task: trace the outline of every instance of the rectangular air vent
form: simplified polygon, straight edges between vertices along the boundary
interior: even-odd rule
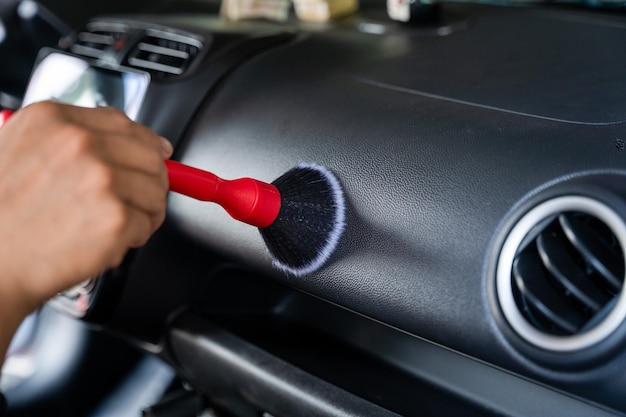
[[[113,46],[122,36],[128,32],[128,27],[123,24],[118,24],[110,22],[91,22],[86,26],[85,30],[78,33],[74,42],[70,49],[74,54],[92,58],[100,58],[104,53],[106,49]]]
[[[135,48],[130,54],[128,60],[128,65],[138,68],[146,70],[157,76],[162,77],[181,75],[189,66],[193,59],[199,52],[202,47],[202,43],[197,39],[171,32],[152,30],[147,30],[144,38],[140,40]]]

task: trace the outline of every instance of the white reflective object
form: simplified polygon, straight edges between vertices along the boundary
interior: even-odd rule
[[[23,0],[19,5],[17,10],[18,14],[22,19],[27,20],[31,19],[37,15],[38,11],[38,6],[36,2],[31,0]]]
[[[124,111],[132,121],[136,119],[142,104],[150,79],[148,74],[130,70],[120,71],[107,70],[91,66],[85,61],[79,58],[59,53],[51,53],[40,62],[33,72],[23,100],[23,106],[36,102],[46,100],[52,100],[84,107],[97,107],[112,106]]]
[[[408,22],[411,16],[410,5],[410,0],[387,0],[387,12],[389,17],[393,20],[403,22]]]
[[[0,43],[1,45],[4,41],[6,37],[6,29],[4,24],[2,20],[0,20]]]

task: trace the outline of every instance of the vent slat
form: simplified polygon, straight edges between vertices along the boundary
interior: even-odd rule
[[[103,55],[104,48],[95,48],[90,46],[80,45],[74,45],[69,49],[75,54],[92,58],[98,58]]]
[[[543,268],[543,265],[536,253],[524,252],[515,261],[513,268],[513,277],[515,286],[524,300],[532,305],[536,311],[540,312],[544,319],[548,321],[562,332],[568,334],[573,334],[579,330],[584,324],[586,320],[584,316],[574,308],[571,304],[567,302],[563,294],[557,292],[550,283]]]
[[[542,261],[545,267],[560,284],[579,301],[595,313],[601,309],[610,299],[610,295],[598,288],[586,273],[582,270],[580,266],[568,251],[566,247],[567,241],[553,232],[545,231],[537,238],[537,248]]]
[[[121,25],[109,25],[99,22],[89,24],[85,30],[77,35],[73,45],[70,47],[70,51],[78,55],[93,58],[99,58],[103,56],[107,49],[113,46],[115,42],[127,33],[128,27]]]
[[[176,49],[150,44],[144,42],[140,42],[138,47],[141,51],[145,51],[168,56],[175,57],[183,59],[189,59],[190,55],[186,52]]]
[[[128,60],[128,64],[135,67],[146,70],[159,77],[175,76],[183,74],[187,69],[193,59],[197,54],[201,45],[198,40],[173,33],[150,30],[138,44],[130,54]]]
[[[623,274],[624,257],[616,248],[614,243],[606,241],[597,230],[584,223],[572,216],[560,215],[559,222],[565,234],[571,243],[586,259],[589,263],[606,281],[614,291],[620,291],[622,284],[622,279],[619,274]]]
[[[100,33],[80,32],[77,38],[78,42],[83,43],[90,43],[99,44],[107,46],[111,45],[115,42],[115,37],[110,34],[106,33],[104,34]]]
[[[580,333],[605,317],[615,299],[615,286],[621,287],[621,281],[611,284],[606,277],[607,274],[614,277],[624,275],[624,259],[614,234],[606,225],[593,216],[578,212],[561,212],[542,220],[520,247],[514,258],[511,273],[512,287],[518,309],[533,326],[547,333],[557,335],[574,335]]]
[[[160,62],[156,62],[151,59],[143,59],[134,57],[129,59],[129,64],[136,67],[153,71],[168,73],[168,74],[179,75],[183,73],[183,69],[178,66],[174,65],[168,65]]]

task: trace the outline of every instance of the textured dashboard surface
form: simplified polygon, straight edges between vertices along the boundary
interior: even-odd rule
[[[335,257],[324,270],[298,279],[273,271],[257,230],[233,222],[218,208],[173,195],[170,212],[186,232],[217,250],[275,276],[280,281],[396,327],[482,359],[548,381],[583,395],[607,377],[624,378],[610,370],[611,363],[574,372],[542,367],[522,357],[503,335],[492,306],[490,266],[502,227],[514,209],[539,190],[572,177],[597,178],[597,173],[614,171],[619,178],[626,163],[614,142],[624,134],[623,113],[619,93],[623,78],[618,73],[626,58],[619,40],[624,22],[569,12],[477,7],[463,10],[468,26],[447,36],[394,29],[380,36],[341,29],[302,33],[297,41],[264,53],[235,70],[199,114],[178,155],[186,163],[211,170],[226,178],[251,176],[270,181],[300,161],[320,163],[334,170],[344,185],[349,206],[347,232]],[[606,400],[606,395],[594,389],[594,399]]]
[[[224,260],[280,284],[300,290],[397,330],[397,335],[408,333],[513,372],[626,412],[622,348],[626,329],[624,325],[612,336],[617,342],[584,361],[546,355],[539,360],[526,356],[520,342],[502,321],[493,300],[493,263],[504,233],[520,210],[548,195],[584,190],[621,201],[626,163],[619,144],[625,134],[626,118],[620,96],[624,82],[620,72],[626,62],[622,38],[626,23],[620,17],[569,10],[513,8],[457,5],[447,9],[463,24],[441,31],[400,27],[383,23],[377,18],[356,19],[335,25],[286,28],[297,35],[260,47],[223,67],[216,61],[202,63],[196,74],[154,88],[146,109],[157,109],[158,118],[146,110],[145,121],[161,133],[185,131],[181,137],[171,137],[177,145],[175,158],[227,178],[250,176],[270,182],[301,161],[322,164],[335,172],[344,186],[348,205],[347,231],[326,268],[299,279],[274,270],[257,229],[233,221],[219,207],[172,194],[168,224],[136,255],[125,294],[111,325],[139,337],[148,328],[158,332],[162,325],[155,310],[171,311],[191,300],[202,309],[197,290]],[[175,22],[191,32],[201,19],[180,19]],[[194,100],[185,106],[183,96],[172,95],[174,90],[193,93]],[[185,129],[169,129],[182,121],[193,120]],[[358,31],[375,25],[383,34]],[[194,240],[191,247],[179,243],[179,237]]]

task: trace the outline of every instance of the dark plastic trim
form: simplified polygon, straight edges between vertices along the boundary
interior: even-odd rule
[[[398,416],[393,413],[326,382],[300,369],[191,313],[185,313],[174,321],[169,336],[168,344],[173,358],[194,387],[203,390],[211,400],[240,416],[247,417],[263,412],[278,416],[382,416]],[[533,416],[542,415],[575,417],[616,415],[610,411],[590,404],[429,342],[404,335],[411,341],[403,340],[394,330],[381,327],[380,332],[363,334],[364,340],[354,341],[372,352],[393,350],[393,364],[454,395],[470,400],[484,410],[484,416]],[[424,416],[433,415],[424,410],[414,410],[406,415]],[[444,403],[436,415],[452,415]],[[396,334],[394,340],[389,339],[388,331]],[[395,340],[391,347],[386,344]]]
[[[170,345],[174,356],[187,377],[198,389],[203,391],[216,403],[240,415],[259,415],[264,412],[277,416],[338,417],[359,416],[393,417],[398,415],[361,399],[347,392],[309,374],[277,358],[225,331],[189,314],[182,317],[177,321],[170,333]]]

